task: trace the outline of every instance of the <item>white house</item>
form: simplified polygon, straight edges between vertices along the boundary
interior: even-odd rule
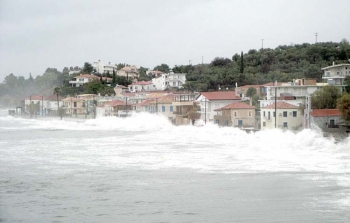
[[[117,70],[117,66],[110,63],[112,62],[107,63],[109,64],[106,64],[102,61],[100,60],[96,62],[91,63],[93,64],[92,65],[96,72],[102,74],[108,73],[112,74],[114,69],[116,72]]]
[[[295,130],[302,127],[303,123],[303,120],[302,109],[298,106],[293,105],[288,103],[284,101],[280,101],[278,102],[261,108],[261,114],[260,112],[261,120],[261,129],[267,129],[280,128],[292,130]],[[274,115],[277,114],[277,116]]]
[[[350,76],[350,64],[341,64],[335,65],[334,62],[332,66],[325,67],[321,69],[324,73],[322,77],[323,80],[327,81],[328,84],[337,85],[344,85],[344,80],[346,76]]]
[[[49,96],[49,97],[41,95],[33,95],[24,99],[24,104],[25,108],[24,108],[26,112],[29,112],[28,107],[31,104],[35,104],[38,106],[39,114],[42,115],[46,115],[57,114],[57,106],[58,108],[57,100],[57,96],[55,95]],[[59,107],[62,107],[63,105],[62,99],[59,95],[58,99]]]
[[[227,105],[241,100],[241,97],[237,96],[235,92],[236,91],[218,91],[216,92],[201,92],[199,96],[197,97],[196,102],[200,105],[201,111],[200,110],[201,115],[201,119],[206,122],[207,121],[213,121],[214,119],[214,115],[216,115],[216,111],[215,110],[226,106]]]
[[[94,75],[88,74],[81,74],[77,76],[73,78],[74,79],[68,82],[72,85],[72,87],[76,86],[74,87],[79,87],[94,80],[98,80],[101,78],[99,77]]]
[[[156,88],[152,82],[150,81],[143,81],[139,82],[136,82],[128,86],[130,92],[151,91],[157,90],[156,89]]]
[[[157,77],[152,79],[152,82],[155,86],[157,90],[164,90],[168,88],[182,88],[186,81],[186,74],[184,73],[175,73],[171,71],[170,73],[163,73],[161,74]]]

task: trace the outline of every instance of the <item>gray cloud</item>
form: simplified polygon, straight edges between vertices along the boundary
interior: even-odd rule
[[[82,66],[85,61],[93,62],[100,59],[109,62],[117,63],[121,62],[152,68],[161,63],[166,63],[171,66],[183,64],[188,64],[189,60],[194,64],[200,63],[203,55],[206,64],[217,56],[230,58],[233,54],[252,49],[261,49],[261,39],[264,39],[264,47],[274,48],[280,45],[288,45],[292,43],[315,43],[314,33],[319,32],[318,38],[319,42],[339,41],[343,38],[349,39],[350,33],[348,28],[350,2],[346,0],[333,1],[319,0],[300,1],[264,0],[237,1],[227,0],[152,0],[144,1],[129,0],[121,1],[103,0],[99,1],[85,0],[37,1],[39,0],[21,1],[1,0],[0,5],[0,48],[0,81],[10,73],[27,77],[31,71],[33,76],[42,74],[47,67],[54,67],[60,70],[65,66]]]

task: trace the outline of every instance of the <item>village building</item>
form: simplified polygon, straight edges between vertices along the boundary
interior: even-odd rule
[[[150,81],[139,81],[141,82],[136,82],[128,86],[129,91],[132,92],[138,92],[151,91],[155,91],[156,89],[152,82]]]
[[[101,78],[95,75],[87,74],[81,74],[73,78],[73,80],[69,81],[69,85],[70,83],[72,87],[80,87],[95,80],[97,81]]]
[[[251,128],[256,129],[255,122],[255,107],[243,102],[234,102],[232,103],[227,105],[221,108],[213,110],[217,112],[217,115],[214,116],[215,123],[219,125],[220,126],[226,126],[242,128]]]
[[[321,69],[324,73],[322,77],[322,79],[326,81],[329,84],[333,85],[337,85],[344,86],[344,81],[345,77],[350,76],[350,64],[339,64],[335,65],[333,61],[333,65],[331,66],[325,67]]]
[[[152,79],[152,82],[157,90],[169,90],[173,88],[181,89],[185,83],[186,81],[186,74],[184,73],[175,73],[172,71],[168,72],[170,73],[163,73],[156,77]]]
[[[279,101],[276,103],[274,103],[265,107],[262,107],[260,112],[261,118],[260,117],[261,123],[261,130],[268,129],[279,128],[291,130],[297,130],[301,128],[303,124],[303,119],[302,108],[286,102],[284,101]]]
[[[313,109],[310,114],[310,128],[313,129],[318,129],[318,128],[325,132],[329,132],[333,129],[338,129],[340,123],[344,122],[341,112],[337,109]]]
[[[138,68],[134,65],[132,66],[126,66],[121,69],[117,71],[117,75],[123,77],[124,77],[129,80],[136,80],[139,76]]]
[[[110,63],[112,62],[110,62],[107,64],[106,65],[103,61],[99,60],[97,62],[93,62],[92,65],[94,69],[94,73],[95,72],[99,74],[106,74],[108,73],[112,75],[113,71],[117,71],[117,66]]]
[[[215,110],[223,107],[234,102],[240,101],[241,97],[237,96],[235,92],[236,91],[218,91],[214,92],[201,92],[199,96],[196,98],[196,102],[200,105],[200,107],[201,118],[205,123],[208,121],[214,122],[214,115],[216,115],[216,111]]]

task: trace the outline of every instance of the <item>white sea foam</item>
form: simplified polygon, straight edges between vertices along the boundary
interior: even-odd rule
[[[106,117],[97,119],[85,120],[51,118],[47,119],[15,119],[11,117],[0,118],[9,122],[17,122],[21,124],[18,128],[53,130],[85,131],[103,134],[100,138],[79,138],[79,145],[96,157],[90,165],[103,165],[107,163],[112,166],[132,165],[150,169],[169,168],[190,168],[205,172],[222,172],[226,173],[237,172],[278,172],[282,171],[291,172],[300,171],[304,172],[317,171],[331,173],[350,173],[350,142],[349,137],[337,143],[333,138],[324,138],[321,132],[308,129],[296,133],[289,131],[284,131],[276,129],[256,132],[257,133],[247,133],[236,128],[225,127],[221,128],[216,125],[208,123],[203,126],[173,126],[165,117],[148,114],[138,114],[128,118]],[[76,146],[75,138],[66,140],[60,144],[68,148]],[[105,134],[105,132],[118,132],[118,138],[112,134]],[[7,125],[8,128],[15,125]],[[77,159],[83,158],[80,155]]]

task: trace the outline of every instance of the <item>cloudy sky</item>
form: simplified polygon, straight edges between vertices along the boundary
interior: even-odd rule
[[[81,66],[86,62],[101,60],[105,62],[122,63],[152,68],[164,62],[171,67],[188,63],[197,64],[202,62],[209,63],[216,57],[232,57],[235,53],[246,52],[251,49],[270,48],[285,45],[316,42],[316,32],[318,42],[338,42],[345,38],[350,40],[350,0],[344,0],[238,0],[97,0],[0,0],[0,82],[10,73],[28,78],[30,73],[34,76],[42,75],[46,68],[51,67],[61,70],[66,66]]]

